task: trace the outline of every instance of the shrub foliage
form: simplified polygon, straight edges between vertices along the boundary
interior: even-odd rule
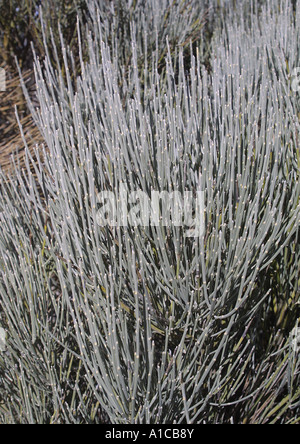
[[[292,74],[300,55],[300,3],[291,1],[213,2],[210,9],[205,1],[132,0],[109,2],[89,0],[85,6],[88,16],[85,26],[77,21],[76,50],[66,45],[61,31],[59,43],[40,32],[46,57],[34,59],[36,98],[33,104],[23,81],[24,92],[41,139],[32,156],[20,125],[26,156],[24,169],[16,167],[13,177],[1,173],[0,216],[0,318],[2,342],[0,356],[0,417],[2,423],[214,423],[298,423],[300,418],[299,353],[296,340],[299,312],[299,166],[299,94],[292,86]],[[205,191],[205,235],[187,238],[184,227],[149,226],[101,227],[97,222],[99,191],[118,192],[122,183],[131,191],[141,190],[150,197],[152,191]],[[3,348],[3,329],[7,335]]]

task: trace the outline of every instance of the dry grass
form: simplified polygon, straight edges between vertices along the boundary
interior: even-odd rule
[[[18,74],[10,68],[4,65],[1,66],[6,70],[7,79],[6,91],[0,93],[0,166],[7,174],[13,174],[13,157],[16,163],[20,163],[21,168],[24,164],[25,154],[25,148],[15,111],[17,109],[20,121],[26,141],[31,151],[36,144],[42,139],[38,129],[34,123],[27,106],[25,98],[23,94]],[[23,73],[23,77],[26,84],[29,88],[30,93],[34,96],[34,72],[29,70]]]

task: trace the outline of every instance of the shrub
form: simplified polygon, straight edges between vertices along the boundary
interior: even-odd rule
[[[0,0],[0,68],[5,69],[6,83],[6,92],[0,92],[0,165],[7,172],[13,175],[13,168],[11,164],[11,157],[17,154],[19,163],[24,166],[24,147],[15,113],[15,106],[17,106],[20,118],[29,147],[41,141],[37,130],[32,119],[25,99],[22,93],[16,62],[18,63],[28,90],[32,99],[35,97],[32,45],[34,45],[36,54],[42,59],[45,55],[45,48],[43,41],[42,29],[44,33],[44,40],[50,43],[52,38],[58,44],[60,40],[59,27],[66,43],[75,51],[77,47],[76,36],[76,24],[78,17],[83,24],[86,19],[86,3],[79,0],[53,0],[45,2],[38,0],[10,0],[6,1]],[[50,53],[51,60],[54,65],[54,59]],[[42,24],[39,16],[43,17]]]
[[[265,6],[253,1],[254,10],[245,2],[238,3],[233,14],[227,6],[217,9],[219,26],[211,43],[199,42],[193,33],[196,25],[201,38],[206,39],[199,2],[164,2],[158,15],[156,0],[121,2],[127,41],[113,31],[120,9],[112,10],[113,24],[104,19],[105,4],[89,2],[90,17],[86,31],[78,26],[80,75],[73,81],[74,57],[61,38],[63,64],[52,63],[46,47],[45,60],[34,59],[38,106],[30,109],[45,143],[36,149],[34,160],[27,149],[26,171],[16,170],[14,179],[1,175],[0,216],[1,328],[6,330],[5,349],[0,356],[2,405],[0,412],[2,422],[43,423],[295,423],[299,421],[299,352],[290,333],[297,324],[299,297],[299,127],[297,94],[291,88],[291,71],[298,61],[300,9],[287,1],[271,1]],[[130,193],[139,190],[150,197],[152,191],[203,191],[205,200],[205,233],[198,237],[186,237],[186,226],[99,226],[99,192],[105,191],[117,194],[123,183]],[[83,38],[87,41],[88,58],[83,57]],[[205,48],[211,48],[209,67]],[[194,39],[188,47],[182,41]],[[175,19],[182,12],[179,26]]]

